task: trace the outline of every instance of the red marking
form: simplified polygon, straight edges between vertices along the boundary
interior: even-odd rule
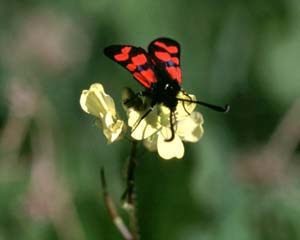
[[[141,71],[141,73],[148,81],[149,82],[156,82],[155,75],[152,69],[149,69]]]
[[[161,60],[166,62],[171,60],[171,57],[169,53],[165,52],[155,52],[155,56]]]
[[[172,79],[177,80],[177,81],[180,85],[182,81],[181,76],[181,71],[180,67],[176,67],[172,66],[173,67],[167,67],[166,70],[168,72]]]
[[[173,62],[177,65],[179,65],[179,59],[176,57],[172,57],[171,60]]]
[[[177,81],[180,85],[182,82],[182,77],[181,68],[179,67],[177,67]]]
[[[131,72],[135,71],[136,67],[136,65],[131,63],[127,64],[126,68]]]
[[[167,72],[168,72],[172,79],[177,79],[177,73],[178,75],[177,70],[177,68],[173,66],[169,67],[166,67]]]
[[[136,72],[132,74],[134,75],[133,76],[146,88],[150,88],[151,86],[149,80],[148,82],[146,78],[145,80],[145,78],[141,73],[137,72]]]
[[[143,64],[147,63],[147,59],[145,55],[146,54],[139,54],[133,57],[132,58],[132,63],[136,65],[145,65]]]
[[[121,52],[123,53],[117,54],[113,57],[118,61],[124,61],[128,60],[129,56],[129,52],[130,52],[132,47],[128,46],[127,46],[123,48],[122,47]]]
[[[155,42],[154,43],[154,44],[166,50],[167,52],[172,53],[178,53],[178,48],[175,46],[169,46],[169,47],[165,44],[161,42],[157,41]]]

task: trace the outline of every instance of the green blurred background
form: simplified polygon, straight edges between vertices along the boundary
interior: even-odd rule
[[[9,240],[122,239],[106,211],[100,187],[99,172],[101,166],[105,167],[109,190],[125,220],[126,214],[121,208],[120,197],[125,188],[125,167],[130,148],[129,142],[125,140],[109,145],[101,132],[93,125],[94,119],[80,110],[79,99],[82,90],[88,88],[91,83],[101,82],[109,93],[116,99],[121,116],[125,117],[121,105],[121,92],[124,87],[130,87],[138,91],[143,89],[128,73],[103,55],[102,51],[105,46],[117,43],[124,43],[146,47],[153,39],[163,36],[172,38],[181,43],[182,51],[183,87],[189,93],[195,94],[198,99],[220,105],[227,103],[232,107],[230,114],[222,114],[198,106],[205,119],[205,136],[196,144],[186,144],[186,154],[182,160],[165,161],[139,146],[136,182],[136,197],[141,239],[227,240],[275,240],[300,239],[300,171],[299,167],[300,111],[300,2],[296,0],[243,0],[139,1],[135,0],[117,1],[113,0],[67,1],[3,0],[0,4],[0,216],[0,240]]]

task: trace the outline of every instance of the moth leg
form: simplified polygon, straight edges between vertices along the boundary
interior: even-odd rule
[[[170,111],[170,121],[171,137],[169,139],[165,139],[166,142],[170,142],[174,139],[175,135],[176,116],[174,111]],[[173,121],[174,118],[174,122]],[[175,122],[175,124],[173,123]]]

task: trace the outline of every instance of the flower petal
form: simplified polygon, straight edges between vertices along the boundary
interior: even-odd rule
[[[183,141],[196,142],[202,137],[204,132],[203,127],[203,125],[204,121],[201,113],[197,112],[192,112],[189,116],[182,120],[178,122],[177,123],[177,128],[176,133]]]
[[[176,158],[181,159],[184,155],[184,146],[180,138],[176,135],[175,136],[173,140],[169,142],[167,142],[162,134],[159,134],[157,141],[157,148],[159,156],[167,160],[174,158]]]
[[[157,144],[158,134],[154,134],[149,137],[145,139],[144,140],[143,142],[145,147],[150,151],[152,152],[157,151]]]
[[[157,132],[157,127],[152,125],[147,122],[147,118],[145,118],[141,120],[136,127],[132,128],[132,130],[131,137],[132,137],[137,140],[141,140],[145,139],[149,137],[156,132]]]
[[[160,127],[158,120],[158,116],[156,112],[157,108],[155,108],[145,116],[146,111],[139,112],[132,109],[128,110],[128,124],[131,128],[132,126],[132,131],[131,135],[134,139],[139,140],[145,139],[147,138],[156,132],[157,132]]]
[[[176,98],[182,99],[184,100],[179,100],[176,108],[177,118],[177,120],[184,118],[194,111],[195,107],[196,109],[197,104],[193,102],[189,102],[192,101],[196,101],[196,97],[195,96],[191,94],[187,95],[188,94],[183,94],[181,91]],[[187,101],[182,101],[185,100]]]
[[[109,95],[104,92],[104,89],[102,85],[98,83],[91,85],[89,90],[83,90],[80,99],[80,103],[81,107],[84,111],[97,117],[104,117],[105,113],[105,112],[109,111],[114,115],[116,114],[114,101],[113,100]]]
[[[109,143],[111,143],[119,139],[125,131],[126,127],[123,121],[118,118],[116,111],[114,102],[112,98],[107,94],[106,94],[102,85],[98,83],[91,85],[89,90],[83,90],[80,99],[80,105],[84,111],[97,117],[98,118],[95,123],[98,127],[102,128],[103,132]]]
[[[103,127],[103,132],[106,137],[107,138],[109,143],[111,143],[119,139],[122,135],[124,131],[125,127],[125,125],[123,121],[118,119],[112,122],[111,121],[112,120],[108,120],[107,122],[111,122],[111,124],[109,125],[107,125],[103,126]],[[106,118],[110,118],[109,114],[108,113]],[[103,124],[104,125],[104,123],[105,121],[103,121]]]

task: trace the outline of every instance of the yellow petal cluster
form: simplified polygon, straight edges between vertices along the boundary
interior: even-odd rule
[[[195,142],[199,140],[202,136],[204,131],[203,126],[204,121],[201,113],[195,111],[196,104],[190,101],[195,101],[196,99],[194,95],[188,95],[182,92],[176,97],[183,100],[179,100],[175,112],[175,119],[176,121],[174,125],[175,135],[174,139],[171,141],[165,141],[171,138],[172,133],[170,127],[170,109],[160,104],[156,104],[151,111],[146,115],[149,110],[149,105],[145,104],[145,108],[141,110],[134,106],[124,108],[127,110],[128,118],[128,125],[132,128],[131,137],[137,140],[143,140],[145,147],[151,151],[157,151],[160,157],[167,160],[169,159],[176,158],[181,159],[184,155],[184,146],[182,141]]]
[[[111,143],[117,140],[121,137],[125,130],[125,125],[123,121],[119,119],[115,108],[115,104],[111,96],[105,93],[103,86],[98,83],[94,83],[96,84],[92,84],[88,90],[83,90],[80,99],[80,104],[82,109],[89,114],[93,115],[97,118],[96,125],[102,128],[103,132],[109,143]]]

